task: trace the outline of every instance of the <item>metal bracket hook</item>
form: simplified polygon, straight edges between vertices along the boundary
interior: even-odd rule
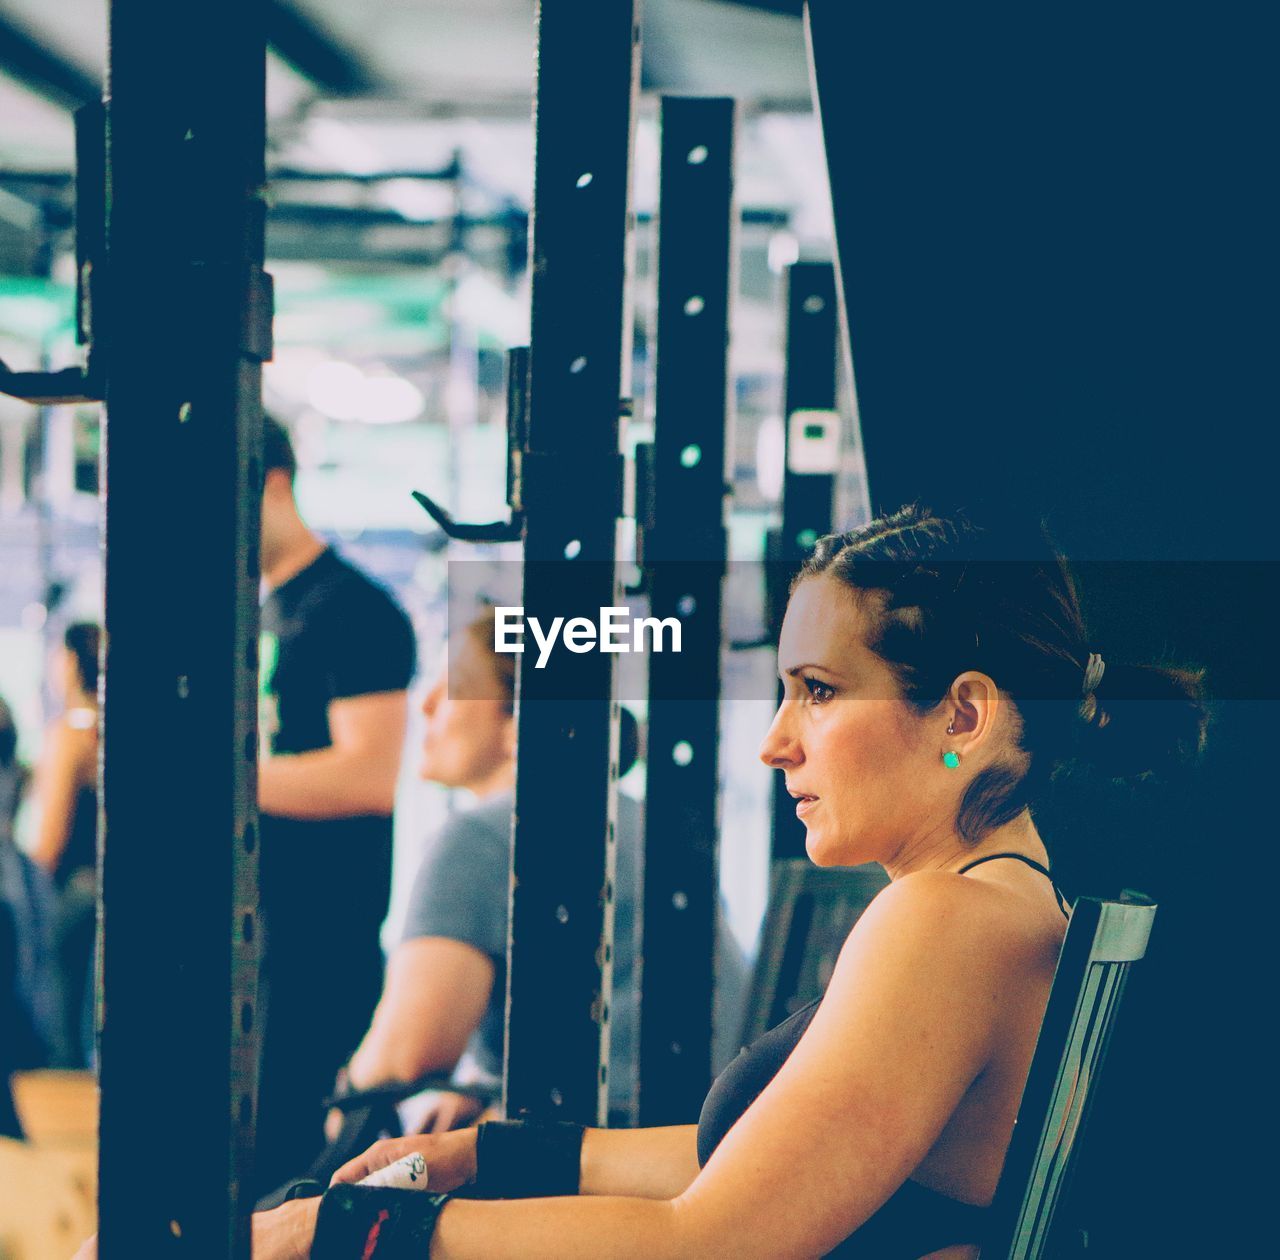
[[[481,524],[462,523],[455,520],[451,513],[422,492],[412,491],[413,497],[450,538],[459,541],[478,543],[492,543],[517,541],[522,537],[524,521],[522,512],[515,512],[509,521],[497,521]]]
[[[101,401],[103,395],[98,384],[92,381],[82,368],[70,368],[54,371],[14,372],[0,359],[0,394],[4,394],[38,406]]]

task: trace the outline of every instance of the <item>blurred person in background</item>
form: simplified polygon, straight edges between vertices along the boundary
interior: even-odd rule
[[[18,806],[28,779],[26,767],[17,759],[17,731],[9,705],[0,697],[0,1136],[20,1136],[20,1130],[8,1096],[7,1079],[11,1071],[42,1066],[46,1061],[53,1023],[52,981],[49,937],[52,909],[49,879],[14,842],[14,824]]]
[[[56,898],[53,937],[57,974],[58,1010],[52,1058],[55,1067],[77,1069],[89,1067],[92,1057],[92,970],[96,919],[98,781],[98,685],[100,629],[96,624],[84,622],[69,625],[54,660],[53,682],[63,701],[63,712],[49,724],[34,778],[35,836],[32,858],[52,879]]]
[[[411,623],[391,595],[318,537],[300,516],[294,493],[296,459],[287,428],[271,417],[265,417],[260,564],[266,595],[261,609],[258,798],[261,819],[260,912],[264,927],[260,1003],[264,1015],[257,1118],[255,1190],[261,1194],[306,1164],[323,1141],[321,1103],[366,1028],[381,991],[384,961],[379,936],[390,898],[394,798],[407,719],[407,689],[414,671],[415,643]]]
[[[500,1092],[504,1047],[508,910],[515,775],[515,657],[494,652],[494,612],[489,608],[450,641],[448,665],[427,693],[421,706],[426,722],[419,772],[422,779],[465,792],[471,805],[451,815],[429,845],[413,885],[400,942],[390,955],[383,992],[367,1034],[339,1076],[335,1093],[348,1096],[343,1110],[330,1113],[329,1144],[306,1173],[305,1180],[326,1183],[335,1170],[385,1132],[443,1132],[475,1122],[485,1106],[476,1094]],[[635,801],[618,795],[614,971],[609,1074],[611,1112],[617,1123],[629,1123],[638,1081],[638,914],[642,889],[641,812]],[[395,1103],[415,1081],[450,1075],[477,1093],[435,1088]],[[624,708],[620,763],[624,773],[639,751],[635,718]],[[263,1200],[264,1209],[283,1200],[291,1182]]]

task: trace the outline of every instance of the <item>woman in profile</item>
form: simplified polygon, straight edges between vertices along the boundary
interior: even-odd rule
[[[31,855],[51,877],[55,888],[54,947],[59,980],[59,1011],[54,1066],[79,1069],[89,1065],[91,1033],[91,978],[96,918],[97,853],[98,684],[99,628],[93,623],[75,623],[66,630],[62,646],[55,655],[54,681],[64,700],[63,712],[48,725],[34,780],[34,802],[37,810],[36,841]]]
[[[255,1258],[429,1256],[434,1260],[761,1257],[872,1257],[876,1260],[972,1260],[977,1254],[1042,1019],[1067,918],[1034,813],[1055,765],[1090,754],[1109,772],[1141,772],[1201,746],[1205,724],[1196,675],[1105,661],[1089,644],[1068,570],[1053,556],[1016,564],[994,558],[993,540],[964,523],[910,507],[858,531],[823,539],[794,584],[778,651],[784,697],[761,749],[761,759],[784,774],[817,865],[882,864],[892,880],[851,930],[825,995],[747,1048],[714,1084],[697,1125],[651,1130],[595,1130],[544,1123],[510,1124],[378,1144],[340,1171],[324,1200],[301,1200],[255,1219]],[[407,1157],[417,1183],[458,1198],[352,1185]]]

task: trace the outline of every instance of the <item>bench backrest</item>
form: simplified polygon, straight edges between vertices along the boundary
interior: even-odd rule
[[[1157,907],[1144,899],[1113,901],[1084,898],[1077,900],[1064,942],[1012,1138],[992,1208],[991,1227],[981,1252],[982,1260],[1040,1260],[1049,1246],[1054,1213],[1066,1188],[1130,967],[1144,956]]]

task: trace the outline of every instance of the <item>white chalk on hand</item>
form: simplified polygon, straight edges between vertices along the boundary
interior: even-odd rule
[[[405,1156],[361,1180],[359,1185],[414,1190],[425,1190],[427,1186],[427,1165],[422,1155],[415,1153]]]

